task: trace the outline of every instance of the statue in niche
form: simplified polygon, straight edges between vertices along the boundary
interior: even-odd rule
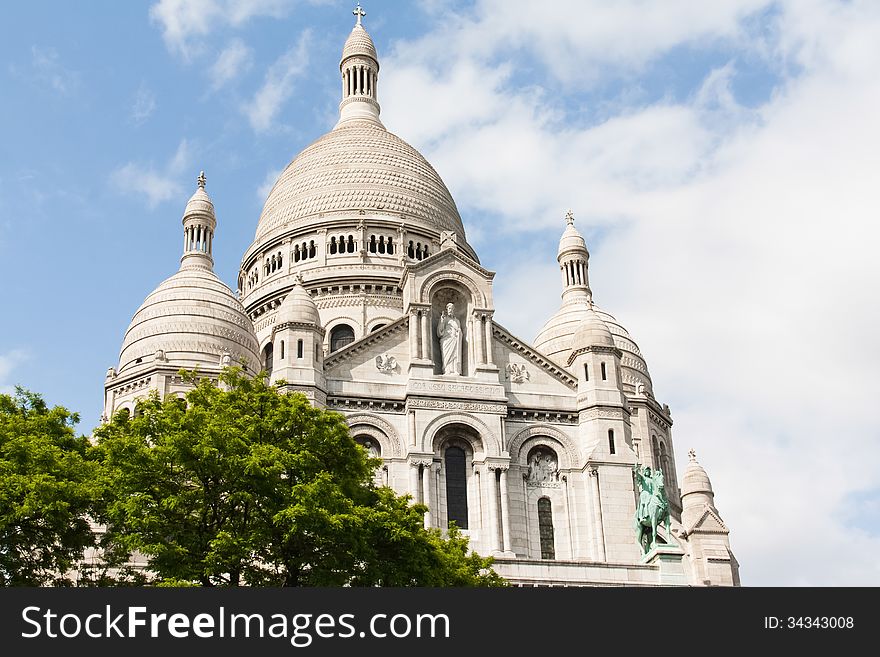
[[[362,438],[357,441],[368,453],[369,458],[380,458],[380,451],[378,445],[372,440],[368,438]]]
[[[531,453],[529,459],[528,481],[531,483],[537,483],[554,482],[558,480],[558,463],[556,455],[552,450],[544,448],[538,448]]]
[[[442,373],[446,375],[461,375],[462,333],[461,324],[454,314],[454,303],[446,303],[445,309],[441,314],[437,329],[437,334],[439,338],[442,363]]]

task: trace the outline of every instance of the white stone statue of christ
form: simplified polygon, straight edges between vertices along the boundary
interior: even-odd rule
[[[438,323],[437,332],[440,342],[443,375],[461,375],[462,332],[460,323],[454,314],[454,303],[448,303],[441,315]]]

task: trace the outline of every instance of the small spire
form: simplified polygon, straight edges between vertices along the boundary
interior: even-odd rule
[[[697,462],[695,449],[691,448],[688,453],[689,459],[690,462],[695,463]]]
[[[205,172],[201,171],[197,179],[197,183],[199,188],[204,190],[206,185],[206,179]]]
[[[574,216],[572,211],[570,210],[569,209],[565,216],[566,223],[570,226],[574,224]]]
[[[356,16],[357,20],[356,25],[362,25],[362,17],[366,16],[366,12],[362,9],[360,3],[358,2],[356,7],[352,13]]]

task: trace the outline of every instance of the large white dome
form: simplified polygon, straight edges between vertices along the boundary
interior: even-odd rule
[[[342,123],[306,148],[283,171],[268,196],[256,230],[256,241],[278,228],[297,228],[315,219],[334,213],[350,215],[364,209],[371,214],[386,214],[408,224],[419,224],[437,231],[455,231],[462,240],[465,236],[461,219],[451,194],[436,171],[417,150],[395,135],[387,131],[381,123],[367,120],[352,120]]]

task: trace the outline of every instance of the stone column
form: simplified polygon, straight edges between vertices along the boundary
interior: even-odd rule
[[[523,500],[525,515],[526,539],[526,558],[532,558],[531,529],[531,511],[529,505],[528,484],[528,475],[523,472],[522,477]]]
[[[509,507],[508,484],[507,477],[508,471],[508,467],[500,467],[500,487],[501,503],[502,525],[503,551],[512,552],[511,539]]]
[[[423,309],[421,321],[422,333],[422,358],[426,360],[431,360],[431,346],[432,338],[430,328],[429,309]]]
[[[420,358],[420,343],[418,335],[419,329],[419,320],[418,313],[414,311],[410,311],[409,322],[409,331],[410,357],[411,361],[415,360]]]
[[[409,443],[414,448],[417,444],[416,426],[415,411],[411,410],[408,414]]]
[[[478,365],[484,363],[483,337],[480,333],[480,331],[474,331],[472,334],[475,348],[475,363]],[[474,323],[476,326],[480,326],[480,318],[479,314],[475,314],[474,319]]]
[[[422,464],[422,477],[423,503],[428,509],[424,515],[424,525],[426,529],[431,528],[433,524],[432,516],[431,483],[432,478],[431,473],[431,461],[424,461]]]
[[[590,467],[588,472],[592,485],[592,502],[596,556],[598,561],[606,561],[606,555],[603,522],[600,495],[599,474],[597,467]]]
[[[569,549],[569,559],[575,559],[575,544],[573,536],[573,531],[574,519],[570,511],[571,507],[569,500],[569,493],[568,476],[564,475],[560,477],[563,487],[563,494],[564,510],[568,527]]]
[[[498,522],[498,500],[495,471],[493,467],[487,466],[485,470],[486,502],[488,506],[489,517],[488,520],[488,544],[490,552],[495,552],[499,551]]]
[[[419,491],[418,470],[419,464],[415,461],[410,461],[410,482],[409,491],[413,498],[413,502],[419,502]]]
[[[485,361],[487,365],[491,365],[494,363],[492,345],[492,316],[487,314],[485,325],[486,347],[486,354]]]

